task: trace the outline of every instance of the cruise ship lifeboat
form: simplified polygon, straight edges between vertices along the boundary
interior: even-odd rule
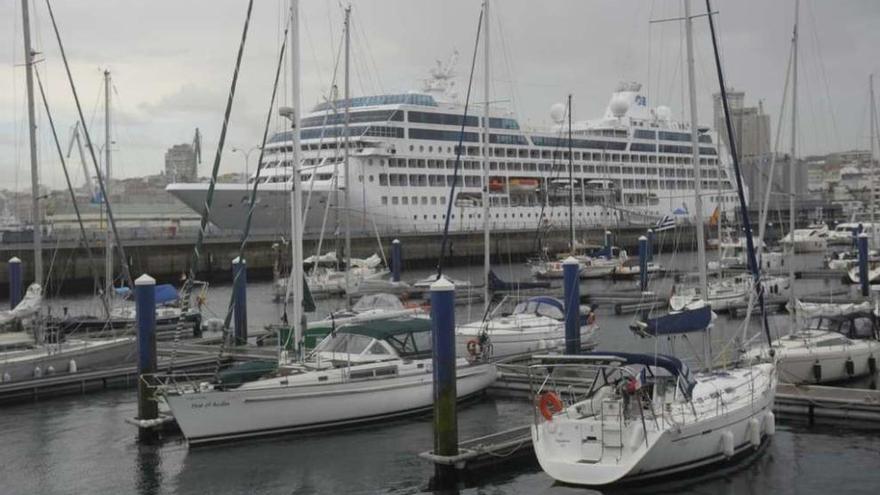
[[[510,192],[533,192],[538,190],[539,186],[539,180],[536,178],[510,178],[509,183]]]
[[[489,190],[493,192],[503,192],[505,188],[504,179],[501,177],[491,177],[489,180]]]

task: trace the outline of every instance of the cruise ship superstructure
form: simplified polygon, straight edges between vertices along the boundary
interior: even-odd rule
[[[451,68],[434,68],[422,91],[351,98],[349,103],[350,209],[345,209],[343,156],[345,100],[318,103],[301,121],[302,169],[305,236],[338,231],[348,213],[353,233],[439,232],[443,228],[460,139],[461,160],[451,217],[451,231],[474,231],[483,229],[482,108],[472,104],[465,118],[463,102],[454,94]],[[639,83],[622,83],[614,92],[602,118],[572,124],[573,181],[569,180],[568,126],[555,114],[556,125],[540,131],[524,129],[515,117],[493,109],[489,122],[489,182],[492,229],[534,231],[538,226],[568,228],[570,185],[574,184],[574,222],[577,227],[606,226],[630,221],[648,224],[670,213],[686,218],[694,215],[694,171],[691,162],[690,124],[674,121],[669,107],[649,107]],[[292,131],[274,133],[266,146],[252,230],[283,234],[289,231]],[[730,162],[719,153],[715,133],[702,127],[699,135],[706,219],[719,204],[722,211],[733,212],[736,199]],[[210,221],[221,228],[239,230],[244,226],[250,189],[255,178],[251,176],[248,184],[217,184]],[[201,211],[209,184],[169,184],[168,191],[196,211]]]

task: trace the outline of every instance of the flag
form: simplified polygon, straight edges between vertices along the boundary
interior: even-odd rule
[[[717,226],[720,219],[720,210],[718,206],[717,205],[709,219],[709,225],[711,226]]]
[[[654,232],[660,232],[672,229],[675,227],[676,223],[674,216],[670,215],[666,215],[656,222]]]

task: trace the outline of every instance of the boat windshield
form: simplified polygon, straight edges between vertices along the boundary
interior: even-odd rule
[[[363,352],[374,339],[370,337],[362,335],[350,333],[337,333],[329,338],[325,339],[316,347],[315,352],[344,353],[353,354],[357,355]]]
[[[563,312],[558,308],[549,304],[533,300],[522,302],[514,308],[514,314],[534,314],[538,316],[544,316],[560,320],[564,318]]]
[[[365,295],[351,308],[356,312],[363,312],[363,311],[380,309],[385,310],[401,310],[405,309],[399,298],[391,294],[383,293],[377,294]]]

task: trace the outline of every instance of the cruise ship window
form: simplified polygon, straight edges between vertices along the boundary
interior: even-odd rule
[[[412,205],[418,205],[418,197],[416,196],[412,196]]]
[[[490,170],[497,170],[498,167],[498,163],[496,162],[490,162]]]
[[[424,152],[424,146],[422,145],[419,146],[419,151],[422,152]]]
[[[437,203],[437,197],[431,197],[431,203],[432,205],[436,205]]]
[[[410,145],[409,147],[409,151],[414,151],[414,145]]]
[[[405,196],[401,198],[401,204],[403,205],[407,205],[408,203],[408,197],[405,197]]]
[[[383,205],[387,205],[388,203],[388,197],[386,196],[382,196],[381,199],[381,204]]]
[[[433,146],[429,146],[428,149],[429,152],[433,152]]]
[[[398,197],[394,196],[396,197],[392,197],[392,205],[397,205],[398,203]]]
[[[445,205],[446,203],[446,198],[445,196],[441,196],[440,199],[440,203],[441,205]],[[444,217],[445,219],[445,214]]]

